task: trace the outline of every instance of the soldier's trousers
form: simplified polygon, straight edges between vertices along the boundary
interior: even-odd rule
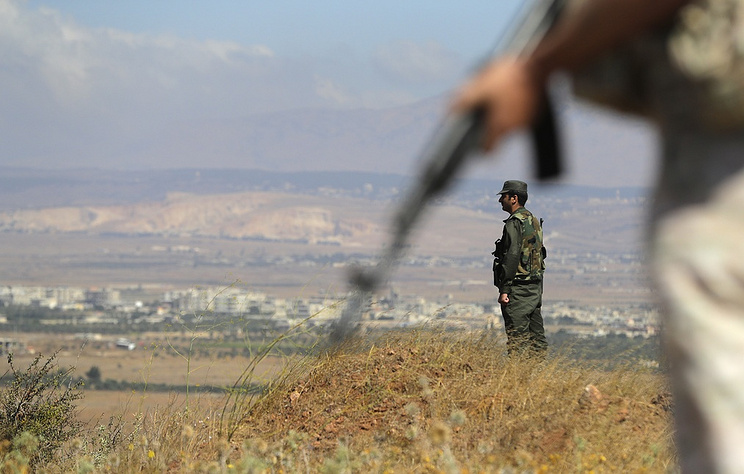
[[[543,320],[541,313],[543,288],[542,281],[533,281],[514,284],[509,295],[509,303],[501,306],[502,315],[507,336],[507,345],[510,354],[527,349],[543,354],[547,349],[548,344],[545,336]]]

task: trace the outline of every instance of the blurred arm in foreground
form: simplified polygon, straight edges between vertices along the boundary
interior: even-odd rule
[[[577,93],[589,75],[598,82],[589,85],[600,95],[583,95],[625,110],[642,110],[659,125],[662,159],[649,222],[650,268],[662,309],[665,354],[668,361],[673,390],[677,448],[682,472],[744,473],[744,343],[744,47],[744,0],[585,0],[572,11],[567,11],[528,58],[498,58],[463,87],[452,104],[457,114],[477,107],[485,111],[487,124],[482,147],[492,149],[507,133],[528,126],[534,117],[540,91],[552,73],[561,70],[572,72]]]
[[[534,118],[539,102],[540,95],[550,74],[559,70],[572,70],[589,62],[611,48],[634,37],[638,33],[667,21],[687,0],[596,0],[585,2],[574,11],[565,13],[529,57],[515,57],[497,58],[465,85],[454,99],[453,110],[461,113],[480,107],[486,110],[486,127],[483,145],[485,150],[492,150],[499,139],[508,133],[528,126]]]

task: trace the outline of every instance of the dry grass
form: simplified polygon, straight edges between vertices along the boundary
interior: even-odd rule
[[[119,336],[112,336],[110,341],[84,343],[71,335],[53,336],[42,334],[22,334],[17,338],[33,347],[38,353],[49,354],[61,349],[57,356],[59,367],[75,367],[77,376],[82,376],[93,366],[99,369],[103,380],[110,379],[124,382],[183,386],[188,380],[196,392],[201,387],[231,387],[254,358],[241,355],[233,357],[218,357],[216,350],[195,353],[191,358],[189,375],[183,357],[176,355],[162,333],[142,333],[135,340],[142,346],[133,352],[116,348],[113,343]],[[78,419],[88,422],[122,414],[127,421],[131,421],[137,413],[149,412],[171,404],[173,398],[177,398],[179,402],[184,402],[187,395],[182,393],[177,396],[171,393],[154,391],[150,389],[131,391],[88,390],[86,385]],[[254,380],[261,383],[271,379],[287,364],[287,357],[271,354],[258,360],[254,373]],[[26,367],[34,359],[34,354],[24,353],[14,356],[20,367]],[[9,369],[6,359],[0,359],[0,374]],[[210,402],[217,396],[204,394],[203,399]],[[213,341],[205,340],[200,343],[208,347]],[[180,339],[172,338],[180,345],[186,345]]]
[[[504,357],[502,345],[492,338],[469,333],[448,334],[434,329],[390,334],[375,342],[359,341],[309,363],[252,408],[232,444],[239,447],[246,439],[250,456],[259,457],[271,446],[284,446],[291,437],[303,440],[299,446],[305,465],[314,468],[336,458],[341,445],[348,467],[377,471],[444,472],[490,472],[505,467],[550,472],[664,472],[674,465],[668,401],[662,376],[637,368],[619,368],[608,372],[556,357],[542,362]],[[297,465],[288,465],[283,468],[291,471]]]
[[[223,410],[235,407],[196,403],[187,409],[175,401],[142,414],[114,439],[112,427],[103,427],[69,447],[65,460],[45,468],[50,472],[334,472],[664,472],[675,470],[675,454],[671,434],[671,408],[663,376],[639,367],[621,367],[608,371],[554,355],[543,361],[505,357],[503,342],[487,334],[467,332],[450,333],[433,327],[386,334],[352,341],[332,351],[311,356],[282,373],[265,393],[238,407],[240,418],[225,418]]]

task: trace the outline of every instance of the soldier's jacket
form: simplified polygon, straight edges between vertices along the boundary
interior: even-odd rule
[[[544,263],[545,251],[543,244],[543,233],[539,220],[529,211],[522,206],[505,220],[502,237],[497,244],[494,265],[495,285],[499,287],[500,293],[511,293],[511,287],[515,282],[538,281],[542,279],[545,267]]]

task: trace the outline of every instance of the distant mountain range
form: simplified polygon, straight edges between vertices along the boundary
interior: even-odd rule
[[[401,174],[408,175],[417,172],[422,152],[446,113],[446,99],[434,98],[392,109],[321,110],[317,109],[292,110],[205,122],[178,123],[165,133],[138,148],[135,162],[156,163],[160,166],[200,168],[209,163],[220,163],[221,168],[256,169],[281,172],[346,171]],[[572,100],[567,93],[559,94],[558,111],[567,171],[563,179],[566,183],[601,187],[614,186],[647,186],[654,180],[656,148],[654,130],[646,123]],[[471,176],[510,176],[526,179],[532,176],[530,151],[527,139],[517,137],[506,141],[493,159],[483,160],[471,167]]]
[[[0,211],[22,210],[76,206],[108,206],[165,200],[171,193],[186,193],[200,195],[212,195],[238,193],[250,191],[275,192],[298,194],[343,195],[383,200],[398,199],[413,182],[415,178],[407,175],[390,173],[328,171],[278,172],[253,169],[184,169],[128,171],[95,169],[41,170],[22,168],[0,168]],[[542,195],[545,199],[564,198],[568,196],[603,197],[614,196],[620,188],[624,196],[646,195],[647,188],[639,186],[605,187],[531,183],[531,189]],[[450,194],[495,194],[504,181],[485,175],[478,178],[471,175],[456,180]]]
[[[318,242],[336,245],[373,247],[381,242],[395,204],[404,197],[412,178],[401,175],[352,172],[333,172],[282,173],[251,170],[167,170],[116,172],[102,170],[42,171],[6,168],[0,170],[0,232],[53,234],[70,232],[103,235],[197,236],[224,239]],[[563,185],[540,186],[535,182],[531,188],[530,209],[547,219],[549,229],[569,235],[586,225],[579,235],[594,236],[597,216],[577,219],[586,203],[593,199],[611,201],[610,208],[618,210],[610,222],[617,235],[598,239],[613,242],[619,237],[629,238],[625,232],[637,228],[640,210],[628,201],[646,197],[649,189],[640,187],[612,188]],[[464,229],[492,229],[498,228],[503,217],[495,198],[502,181],[468,178],[456,183],[452,191],[435,200],[437,220],[444,227],[431,234],[430,238],[445,243],[466,239],[458,245],[467,246],[470,238]]]
[[[242,118],[217,120],[206,122],[179,123],[143,151],[159,160],[167,156],[179,157],[178,162],[191,166],[217,161],[225,168],[259,169],[282,172],[313,171],[364,171],[400,173],[406,171],[406,163],[410,163],[443,112],[442,100],[431,99],[403,107],[379,110],[367,109],[341,110],[325,109],[302,109],[254,115]]]
[[[233,170],[257,170],[282,173],[341,172],[388,174],[410,176],[418,172],[423,151],[445,114],[447,99],[441,96],[399,107],[384,109],[313,109],[289,110],[196,122],[175,120],[163,129],[152,130],[149,136],[134,143],[108,148],[100,157],[76,151],[73,157],[60,150],[59,155],[39,159],[49,163],[49,168],[80,175],[90,174],[86,169],[70,170],[71,162],[89,168],[101,168],[115,174],[111,167],[127,171],[178,170],[172,176],[217,168],[231,174]],[[656,148],[655,131],[646,123],[577,102],[566,92],[559,94],[558,111],[567,171],[561,179],[561,183],[602,187],[648,186],[654,181]],[[527,140],[521,134],[505,141],[494,157],[472,161],[465,175],[480,178],[487,176],[497,181],[513,178],[529,180],[533,177],[531,153]]]

